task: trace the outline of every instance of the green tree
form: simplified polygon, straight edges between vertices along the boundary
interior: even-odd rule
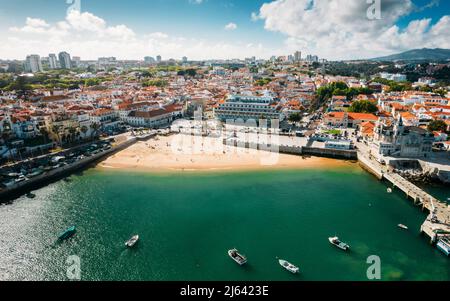
[[[87,126],[82,126],[81,129],[80,129],[83,134],[83,138],[86,138],[86,134],[88,131],[89,130]]]
[[[61,126],[57,125],[53,125],[51,131],[52,129],[52,133],[57,137],[59,145],[61,146],[62,144],[62,142],[60,134]]]
[[[72,126],[73,127],[70,127],[68,131],[69,131],[69,140],[70,142],[74,142],[76,136],[77,130],[77,128]]]
[[[294,123],[299,122],[302,120],[302,116],[298,113],[293,113],[295,114],[291,114],[289,117],[289,121]]]
[[[48,136],[48,131],[46,127],[40,127],[39,130],[40,134],[42,135],[44,139],[44,143],[47,144]]]
[[[92,138],[97,135],[98,131],[100,128],[100,124],[96,123],[92,123],[90,126],[93,131],[92,130],[91,138]]]
[[[264,86],[271,82],[273,80],[269,78],[263,78],[265,79],[261,79],[257,80],[255,84],[259,86]]]
[[[186,74],[189,76],[194,77],[197,75],[197,71],[194,69],[191,68],[186,70]]]
[[[8,90],[13,91],[17,91],[19,95],[23,95],[24,94],[28,91],[31,90],[31,86],[27,80],[28,79],[24,76],[19,76],[5,89]]]
[[[433,92],[438,94],[442,96],[443,97],[445,97],[447,95],[448,91],[444,89],[440,88],[441,89],[437,89],[433,91]]]
[[[447,127],[446,123],[442,120],[434,120],[429,123],[428,128],[429,131],[440,131],[445,132],[447,128]]]
[[[353,102],[353,103],[349,109],[349,112],[360,113],[376,113],[378,110],[378,108],[375,103],[372,102],[367,100],[360,100],[362,101],[357,101]]]

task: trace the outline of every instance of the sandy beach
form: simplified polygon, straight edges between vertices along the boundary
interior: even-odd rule
[[[329,168],[349,166],[350,162],[345,161],[314,157],[305,158],[300,156],[282,154],[239,148],[223,145],[221,139],[206,137],[193,137],[185,135],[173,135],[168,137],[158,137],[145,142],[138,142],[124,150],[117,153],[99,164],[98,168],[115,169],[127,169],[145,171],[210,171],[276,169]]]

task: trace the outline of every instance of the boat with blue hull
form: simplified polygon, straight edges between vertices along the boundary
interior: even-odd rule
[[[66,240],[70,238],[74,235],[75,235],[76,231],[76,226],[72,226],[68,228],[63,232],[59,235],[58,240],[61,241]]]

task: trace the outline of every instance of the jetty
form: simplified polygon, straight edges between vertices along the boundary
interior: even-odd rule
[[[396,188],[400,190],[406,194],[407,198],[412,200],[416,206],[421,207],[424,212],[426,210],[430,213],[425,221],[422,225],[420,231],[430,237],[430,243],[436,243],[441,237],[450,237],[450,206],[445,202],[440,201],[406,179],[400,175],[391,171],[388,167],[381,164],[376,161],[365,156],[362,152],[358,152],[358,160],[360,165],[379,179],[388,181]]]

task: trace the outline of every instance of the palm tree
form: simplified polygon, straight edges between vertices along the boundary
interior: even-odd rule
[[[101,126],[97,123],[93,123],[89,126],[93,129],[92,135],[91,133],[91,138],[93,138],[97,133],[100,127]]]
[[[44,143],[47,144],[48,135],[48,131],[46,127],[40,127],[39,130],[40,134],[42,135],[44,139]]]
[[[5,144],[8,148],[11,159],[15,162],[15,160],[14,156],[12,152],[12,148],[10,143],[8,143],[8,141],[12,136],[12,128],[10,123],[6,121],[5,121],[3,125],[2,139],[4,140]]]
[[[13,154],[12,151],[11,143],[6,142],[11,138],[11,132],[8,130],[4,130],[1,137],[2,137],[3,141],[4,141],[6,146],[7,146],[9,153],[10,156],[13,161],[14,163],[15,161],[15,159]]]
[[[80,129],[83,134],[84,138],[86,138],[86,134],[88,131],[89,130],[87,126],[82,126],[81,129]]]
[[[75,137],[76,132],[77,134],[77,128],[76,128],[72,126],[68,129],[69,133],[69,141],[72,142],[76,139],[74,139]]]
[[[57,136],[58,142],[61,147],[62,144],[60,134],[60,132],[61,126],[57,125],[53,125],[52,128],[52,132]]]

